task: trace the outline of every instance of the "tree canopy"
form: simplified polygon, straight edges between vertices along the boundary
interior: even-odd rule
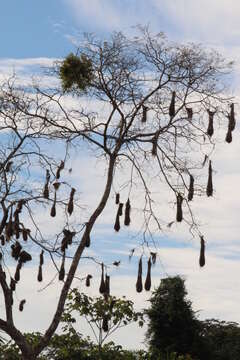
[[[145,248],[145,255],[140,254],[137,288],[138,293],[142,291],[142,260],[148,260],[148,279],[145,284],[145,290],[149,291],[151,287],[151,264],[156,261],[156,234],[176,223],[185,223],[194,235],[200,235],[200,267],[205,264],[205,243],[191,208],[191,202],[196,200],[198,195],[210,197],[214,194],[213,164],[211,158],[214,147],[214,135],[216,121],[226,130],[226,142],[230,144],[235,124],[234,101],[226,92],[224,79],[231,69],[231,63],[227,63],[217,52],[203,49],[200,45],[171,43],[162,33],[152,35],[147,28],[141,28],[137,37],[129,38],[120,33],[113,33],[107,41],[88,35],[80,45],[76,55],[71,54],[57,66],[57,73],[61,80],[60,86],[42,86],[34,82],[32,86],[19,83],[13,76],[1,84],[0,95],[0,133],[1,137],[0,170],[1,217],[0,222],[1,246],[0,281],[6,316],[0,319],[0,329],[7,333],[20,348],[24,359],[34,360],[47,345],[58,327],[73,280],[80,274],[80,278],[89,279],[89,274],[81,273],[80,260],[92,243],[92,233],[97,221],[108,203],[116,196],[116,212],[112,217],[112,226],[117,234],[123,226],[141,229],[140,249]],[[34,346],[14,324],[14,312],[16,307],[24,313],[28,299],[18,299],[15,293],[21,285],[22,268],[32,261],[36,265],[36,281],[44,282],[44,269],[46,258],[50,260],[62,285],[54,314],[46,331]],[[99,194],[93,209],[84,212],[73,220],[72,214],[87,207],[81,203],[80,192],[67,176],[73,146],[79,153],[86,151],[87,145],[95,159],[101,159],[105,183]],[[161,194],[157,191],[152,191],[153,183],[166,185],[170,200],[171,216],[167,219],[160,215]],[[102,273],[103,288],[107,288],[102,272],[110,269],[102,259],[96,259],[96,263]],[[38,215],[45,213],[44,226]],[[68,101],[71,92],[75,97]],[[54,218],[56,227],[52,234]],[[141,196],[133,196],[140,190]],[[125,178],[120,175],[124,168]],[[134,221],[139,213],[141,218]],[[13,262],[14,270],[10,266]]]
[[[156,351],[162,353],[164,357],[168,355],[172,352],[175,352],[180,355],[185,354],[198,355],[196,352],[196,346],[199,341],[199,323],[192,308],[191,302],[186,298],[187,292],[185,286],[184,281],[181,277],[177,276],[162,279],[160,285],[153,293],[150,299],[150,307],[145,311],[149,320],[148,329],[146,338],[147,338],[152,352]]]
[[[150,299],[150,307],[145,311],[148,318],[148,330],[146,335],[149,345],[149,350],[155,360],[159,357],[166,360],[171,353],[175,353],[179,355],[190,355],[192,359],[199,360],[217,360],[238,359],[240,355],[240,349],[239,345],[240,335],[240,328],[238,323],[222,321],[215,319],[199,320],[196,313],[192,310],[192,305],[191,301],[187,299],[187,293],[184,280],[178,276],[162,279],[160,285],[153,293]]]

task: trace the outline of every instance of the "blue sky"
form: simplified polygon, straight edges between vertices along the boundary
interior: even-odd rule
[[[1,43],[0,58],[55,57],[60,57],[72,50],[72,46],[68,39],[80,32],[94,32],[106,35],[110,30],[122,30],[126,32],[132,32],[131,27],[138,24],[149,24],[154,31],[164,31],[172,38],[183,40],[191,40],[218,44],[227,48],[238,47],[239,32],[238,21],[240,9],[238,3],[233,0],[212,0],[209,4],[208,0],[202,0],[197,3],[186,0],[152,0],[148,1],[142,0],[93,0],[89,1],[83,0],[55,0],[36,2],[32,2],[28,0],[16,1],[2,1],[0,17],[0,37]]]
[[[0,75],[11,73],[13,66],[18,74],[31,75],[32,71],[42,65],[49,65],[53,59],[62,57],[75,50],[72,41],[83,31],[94,32],[103,37],[113,30],[121,30],[131,35],[134,31],[132,26],[139,24],[149,24],[153,31],[164,31],[172,40],[201,42],[206,46],[214,47],[236,63],[235,83],[236,95],[239,100],[240,38],[240,4],[235,0],[201,0],[197,2],[190,0],[52,0],[46,1],[11,0],[2,2],[0,16]],[[216,174],[215,172],[216,197],[210,202],[201,201],[196,210],[203,222],[208,241],[207,267],[201,272],[197,266],[198,256],[198,242],[191,239],[187,230],[179,232],[179,228],[172,234],[160,235],[159,248],[159,261],[153,272],[154,278],[153,282],[157,286],[161,277],[167,274],[183,274],[187,280],[187,287],[196,310],[203,309],[201,317],[217,317],[227,320],[240,321],[239,308],[240,295],[239,266],[240,252],[239,235],[240,231],[239,220],[240,173],[239,162],[240,144],[235,140],[230,147],[220,145],[215,160]],[[111,252],[106,259],[110,261],[115,257],[125,262],[122,269],[113,269],[115,281],[111,282],[116,295],[128,294],[136,303],[138,307],[146,306],[147,294],[135,296],[136,267],[127,265],[128,250],[135,242],[134,238],[130,239],[127,229],[117,236],[112,229],[112,204],[111,202],[98,226],[95,236],[95,244],[91,250],[98,257],[103,249],[103,245],[109,248]],[[87,159],[75,159],[73,169],[81,169],[92,166],[90,173],[73,174],[75,184],[81,188],[82,194],[91,194],[97,190],[101,191],[102,179],[99,168]],[[51,292],[43,294],[42,302],[48,310],[41,310],[37,319],[41,329],[48,325],[51,307],[57,301],[51,287]],[[26,316],[28,321],[19,319],[19,324],[24,327],[25,323],[32,325],[29,329],[39,330],[33,320],[38,308],[30,304],[29,312]],[[143,331],[135,329],[136,336],[131,341],[138,347],[143,337]],[[119,337],[123,345],[130,346],[129,333],[124,331]],[[90,265],[84,265],[84,273],[98,270]],[[98,282],[93,282],[94,286],[90,291],[91,296],[97,291]],[[49,282],[54,273],[49,267]],[[31,281],[32,273],[26,274],[27,280]],[[25,290],[31,297],[26,280]],[[96,199],[91,196],[89,198],[92,205]],[[39,299],[36,294],[32,297],[39,303]],[[234,138],[239,138],[239,127]],[[235,187],[235,193],[230,191]],[[95,181],[89,181],[90,177]]]
[[[40,57],[60,57],[65,55],[72,47],[68,40],[66,39],[64,29],[71,29],[73,22],[72,14],[69,8],[65,2],[61,0],[39,1],[33,2],[28,0],[16,1],[3,1],[1,5],[0,22],[0,39],[1,43],[0,58],[13,58]]]

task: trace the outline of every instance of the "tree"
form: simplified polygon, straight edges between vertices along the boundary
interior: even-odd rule
[[[100,360],[109,360],[113,359],[120,360],[134,360],[139,359],[144,360],[148,360],[147,353],[143,351],[136,352],[132,352],[122,349],[122,347],[111,342],[102,346],[101,357],[99,355],[98,346],[92,343],[89,338],[83,338],[81,334],[71,329],[70,331],[66,331],[60,335],[55,334],[48,345],[43,352],[38,358],[38,360]],[[18,347],[11,341],[10,341],[0,346],[0,360],[21,360],[22,358]],[[25,334],[29,341],[34,340],[35,342],[40,340],[42,334]]]
[[[192,305],[190,301],[186,299],[187,292],[185,286],[184,281],[181,277],[178,276],[174,277],[169,277],[161,280],[160,286],[154,291],[150,300],[150,308],[145,311],[149,320],[148,327],[147,336],[152,354],[161,354],[163,358],[168,357],[170,353],[175,352],[179,355],[190,354],[195,359],[207,359],[205,349],[205,347],[200,335],[200,324],[195,315],[192,309]],[[204,357],[201,356],[203,352]]]
[[[138,322],[139,326],[143,326],[143,313],[134,311],[133,302],[124,298],[120,299],[106,294],[102,297],[93,298],[82,293],[81,293],[75,288],[69,293],[68,300],[63,316],[63,321],[67,322],[67,327],[72,328],[72,324],[76,322],[75,316],[73,317],[74,313],[84,317],[89,325],[97,342],[100,356],[102,350],[103,344],[109,336],[119,329],[128,325],[133,322]]]
[[[0,120],[1,142],[0,163],[1,221],[0,225],[1,247],[0,283],[3,293],[6,314],[5,319],[0,319],[0,329],[9,335],[21,349],[23,359],[34,360],[47,345],[58,327],[71,284],[78,271],[79,262],[86,248],[90,246],[92,230],[111,197],[113,186],[122,169],[126,170],[127,178],[122,187],[116,182],[117,190],[116,197],[119,201],[119,191],[123,188],[116,212],[114,229],[118,232],[121,226],[120,221],[124,203],[124,223],[127,227],[134,221],[131,205],[135,188],[143,189],[143,241],[141,245],[154,245],[153,233],[160,231],[168,219],[159,218],[157,195],[151,192],[152,179],[166,184],[171,193],[171,199],[176,209],[176,222],[184,222],[188,224],[192,232],[200,234],[191,209],[191,200],[197,195],[213,196],[212,164],[209,158],[213,147],[214,122],[218,121],[224,125],[227,132],[226,141],[231,142],[235,123],[233,99],[227,96],[224,85],[224,76],[229,73],[231,65],[224,61],[217,53],[203,50],[200,46],[189,44],[171,44],[163,34],[151,35],[147,28],[141,28],[138,37],[129,39],[120,33],[115,33],[106,41],[88,36],[79,47],[77,55],[68,56],[57,68],[63,87],[48,88],[38,85],[20,85],[14,77],[1,84],[0,101]],[[13,311],[15,305],[14,288],[20,286],[20,272],[25,263],[33,258],[31,251],[33,244],[35,252],[39,250],[38,281],[42,281],[43,255],[51,259],[63,284],[55,312],[48,328],[37,344],[32,344],[14,324]],[[73,224],[69,221],[72,211],[82,204],[75,190],[65,179],[68,160],[71,155],[70,147],[75,146],[80,152],[82,143],[88,144],[95,157],[102,158],[106,182],[95,209],[83,219]],[[50,219],[61,214],[58,231],[54,236],[47,231],[51,225],[41,228],[37,213],[49,209]],[[208,161],[208,181],[197,184],[198,173],[204,156],[204,164]],[[73,96],[89,101],[89,107],[79,105],[79,100],[66,106],[66,99],[72,91]],[[146,289],[150,289],[151,281],[150,265],[157,257],[149,248],[149,271]],[[16,274],[6,270],[10,263],[9,250],[16,263]],[[204,240],[201,236],[201,257],[200,266],[204,265]],[[56,151],[50,149],[49,142],[54,150],[58,143],[65,151],[56,156]],[[137,290],[141,291],[141,267],[139,266]],[[19,310],[23,311],[26,298],[19,302]],[[96,104],[104,104],[104,111],[102,106],[96,108]],[[92,108],[90,100],[95,104]]]
[[[208,359],[219,360],[225,360],[230,359],[235,360],[239,359],[240,353],[240,328],[238,323],[232,322],[221,321],[216,319],[209,319],[201,322],[202,330],[201,334],[204,339],[208,345],[210,355]]]
[[[215,319],[209,319],[202,321],[198,320],[192,309],[192,303],[186,298],[187,294],[184,281],[180,276],[163,278],[160,285],[154,292],[150,300],[151,306],[146,310],[146,314],[149,320],[148,326],[147,337],[150,348],[150,353],[153,359],[160,357],[162,359],[168,358],[169,354],[177,353],[176,356],[191,355],[192,359],[207,360],[217,360],[238,359],[240,354],[239,340],[240,338],[240,328],[238,323],[222,321]]]

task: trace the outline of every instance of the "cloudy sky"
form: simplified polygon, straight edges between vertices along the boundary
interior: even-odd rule
[[[193,41],[219,50],[228,58],[236,61],[233,93],[239,97],[240,73],[240,29],[239,24],[240,6],[236,0],[200,0],[196,2],[189,0],[65,0],[36,1],[22,0],[20,1],[4,1],[1,7],[0,20],[0,79],[13,71],[27,77],[39,67],[51,64],[54,59],[64,57],[74,49],[74,40],[81,32],[93,32],[103,37],[113,30],[121,30],[129,34],[133,33],[133,26],[139,24],[148,24],[153,31],[164,31],[170,39],[178,41]],[[240,241],[239,237],[240,229],[239,215],[240,211],[240,155],[239,129],[237,125],[233,143],[229,146],[223,143],[218,145],[214,158],[214,184],[216,192],[213,199],[202,200],[195,206],[195,210],[202,223],[202,229],[207,241],[207,255],[205,268],[200,270],[198,265],[199,243],[198,239],[192,239],[187,229],[174,228],[172,232],[161,234],[156,238],[160,256],[153,271],[153,282],[156,287],[162,277],[177,274],[185,276],[187,289],[195,310],[200,310],[201,319],[214,317],[220,319],[240,322],[239,306],[240,298]],[[135,240],[128,230],[116,236],[111,225],[111,203],[103,215],[94,234],[96,244],[89,254],[100,258],[104,253],[106,263],[121,259],[122,264],[120,268],[112,270],[112,293],[119,296],[126,295],[135,301],[137,309],[146,307],[149,294],[136,295],[135,290],[137,258],[129,265],[128,260],[129,249],[135,246]],[[46,291],[41,291],[38,284],[30,289],[34,275],[31,266],[25,268],[25,281],[20,292],[27,293],[30,300],[27,311],[19,317],[17,313],[17,326],[28,331],[43,330],[47,326],[56,302],[59,286],[58,282]],[[73,173],[75,183],[82,193],[91,194],[98,189],[99,193],[103,184],[103,177],[98,164],[92,163],[87,159],[75,160],[75,167],[88,169],[80,174]],[[144,331],[134,327],[120,332],[115,339],[119,343],[128,347],[141,347],[144,339]],[[80,271],[84,274],[89,272],[96,274],[98,269],[92,263],[82,263]],[[98,278],[96,278],[90,291],[91,295],[97,294]],[[54,277],[54,270],[49,266],[46,279],[46,283]],[[88,199],[92,206],[96,199],[91,195]],[[86,324],[81,322],[81,331],[86,331]],[[89,177],[96,180],[89,181]]]

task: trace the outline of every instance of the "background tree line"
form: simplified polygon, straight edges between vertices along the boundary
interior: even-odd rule
[[[192,310],[192,303],[188,300],[184,281],[180,276],[163,278],[160,285],[153,293],[150,299],[150,307],[143,312],[134,312],[133,303],[125,299],[109,298],[107,304],[103,297],[93,299],[81,293],[75,288],[68,297],[68,303],[62,318],[62,334],[54,336],[42,355],[37,358],[41,360],[72,360],[76,359],[108,360],[112,359],[121,360],[218,360],[240,359],[240,327],[238,323],[222,321],[216,319],[198,320],[197,313]],[[137,322],[141,327],[145,321],[148,328],[146,335],[146,339],[149,346],[148,350],[129,351],[114,343],[106,341],[111,334],[122,326],[126,326],[133,321]],[[5,342],[0,345],[0,359],[7,360],[21,360],[20,349],[11,341]],[[80,320],[79,316],[85,316],[96,336],[94,342],[80,334],[75,328]],[[26,335],[31,344],[37,343],[42,335],[35,333]],[[110,316],[112,321],[109,329],[104,328],[104,316]]]

